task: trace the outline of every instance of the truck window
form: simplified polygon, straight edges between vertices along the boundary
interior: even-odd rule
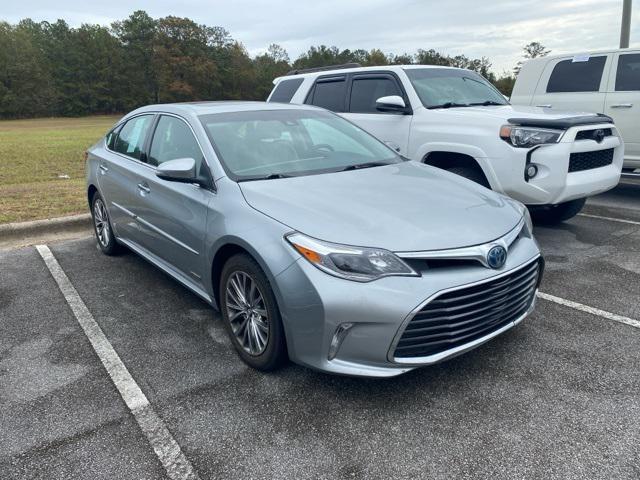
[[[276,86],[268,102],[289,103],[297,90],[302,83],[304,78],[295,78],[280,81]]]
[[[546,91],[548,93],[573,92],[595,92],[599,91],[602,76],[606,59],[606,56],[591,57],[586,61],[575,61],[572,59],[561,61],[555,65],[549,80]]]
[[[396,84],[391,78],[384,77],[378,78],[354,78],[352,85],[349,111],[355,113],[382,113],[376,109],[376,100],[381,97],[394,95],[403,96]]]
[[[321,107],[336,112],[344,112],[344,107],[346,91],[346,80],[343,76],[336,79],[322,79],[317,81],[311,94],[306,103]]]
[[[615,89],[617,91],[640,91],[640,54],[620,54],[618,61]]]

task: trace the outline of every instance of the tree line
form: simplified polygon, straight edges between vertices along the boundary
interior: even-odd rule
[[[136,11],[124,20],[115,22],[109,27],[85,24],[73,29],[63,19],[52,23],[25,19],[16,24],[0,22],[0,118],[23,118],[43,116],[76,116],[99,113],[122,113],[146,104],[201,100],[241,99],[265,100],[272,87],[272,80],[291,70],[353,62],[368,66],[410,63],[455,66],[474,70],[486,77],[508,96],[515,80],[515,74],[505,73],[498,77],[492,71],[489,59],[444,55],[432,49],[418,49],[416,53],[398,55],[386,54],[379,49],[365,50],[341,50],[334,46],[313,46],[292,62],[284,48],[273,43],[265,53],[252,58],[242,44],[221,27],[209,27],[185,18],[171,16],[155,19],[143,11]],[[532,50],[534,55],[548,53],[541,45],[542,49]]]

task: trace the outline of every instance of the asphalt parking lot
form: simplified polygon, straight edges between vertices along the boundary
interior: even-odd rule
[[[91,237],[49,245],[51,252],[141,391],[192,467],[191,477],[210,478],[634,478],[640,478],[640,267],[640,184],[627,183],[590,201],[583,214],[557,228],[536,227],[535,233],[547,260],[541,291],[572,304],[540,298],[534,314],[514,329],[475,350],[451,361],[384,381],[330,376],[293,365],[268,376],[251,370],[236,357],[217,314],[194,295],[132,253],[107,258],[98,251]],[[0,253],[0,478],[58,478],[153,479],[167,476],[158,453],[114,384],[37,249],[30,247]],[[178,472],[174,478],[190,478]]]

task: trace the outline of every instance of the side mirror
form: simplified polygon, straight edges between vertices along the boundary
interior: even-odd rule
[[[381,97],[376,100],[376,106],[377,110],[381,111],[396,112],[405,113],[407,110],[406,105],[402,97],[395,95],[389,96]]]
[[[198,183],[196,169],[196,161],[192,158],[181,158],[164,162],[157,167],[156,176],[166,180],[187,183]]]

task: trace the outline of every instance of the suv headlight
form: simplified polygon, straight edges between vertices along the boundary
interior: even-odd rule
[[[316,267],[325,272],[338,277],[359,282],[367,282],[388,276],[419,276],[419,274],[393,253],[383,249],[348,246],[326,242],[295,232],[285,236],[286,240],[303,256]]]
[[[513,126],[515,125],[503,125],[500,130],[500,137],[514,147],[523,148],[528,148],[540,145],[557,143],[560,139],[564,131],[560,130],[540,128]]]

